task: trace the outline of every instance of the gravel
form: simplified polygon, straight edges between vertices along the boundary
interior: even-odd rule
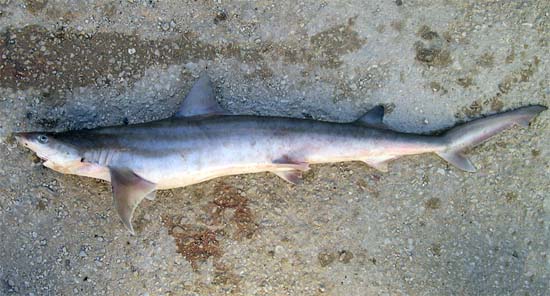
[[[460,172],[431,154],[394,160],[388,173],[380,173],[360,163],[343,163],[312,166],[301,185],[290,186],[271,173],[226,177],[184,188],[159,192],[155,201],[143,201],[134,218],[137,236],[129,236],[113,211],[109,184],[92,179],[59,174],[44,167],[30,152],[14,143],[12,132],[42,130],[57,131],[142,122],[170,116],[200,73],[206,70],[215,82],[218,102],[233,114],[277,115],[345,122],[352,121],[377,104],[387,106],[386,123],[396,130],[420,133],[434,132],[473,118],[531,104],[550,105],[550,63],[548,53],[550,32],[550,3],[535,0],[517,1],[298,1],[95,1],[93,5],[77,1],[0,1],[0,191],[0,295],[520,295],[546,295],[550,287],[549,233],[550,213],[550,112],[544,112],[527,128],[513,128],[467,153],[479,170],[475,173]]]

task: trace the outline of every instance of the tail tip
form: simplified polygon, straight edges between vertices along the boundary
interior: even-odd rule
[[[527,106],[519,109],[518,111],[519,111],[525,115],[526,116],[521,116],[521,117],[518,122],[521,126],[528,127],[531,121],[537,116],[544,111],[548,109],[548,107],[541,105],[533,105],[531,106]]]
[[[534,114],[538,114],[548,109],[549,108],[543,105],[534,105],[530,106],[524,107],[533,113]]]

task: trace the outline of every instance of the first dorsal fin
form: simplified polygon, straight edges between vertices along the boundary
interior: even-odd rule
[[[195,83],[181,105],[178,111],[174,116],[177,117],[205,116],[206,115],[222,115],[227,113],[220,107],[215,98],[215,93],[210,79],[206,73],[203,73]]]
[[[384,106],[382,105],[378,105],[370,110],[358,119],[357,118],[356,123],[367,126],[372,127],[378,128],[387,129],[387,126],[383,123],[384,111]]]

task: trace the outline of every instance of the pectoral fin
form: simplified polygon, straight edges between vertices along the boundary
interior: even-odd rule
[[[140,177],[130,170],[118,168],[110,168],[110,172],[114,204],[118,214],[125,227],[133,234],[135,234],[133,227],[131,223],[132,217],[135,210],[138,205],[145,197],[154,196],[154,193],[156,185]]]
[[[151,192],[145,196],[145,199],[152,201],[153,200],[156,198],[156,191],[153,191]]]
[[[283,156],[273,161],[273,165],[278,169],[275,171],[293,171],[291,170],[300,171],[306,171],[310,169],[308,163],[306,162],[295,159],[287,155],[283,155]]]

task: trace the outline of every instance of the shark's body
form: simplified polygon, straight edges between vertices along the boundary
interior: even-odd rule
[[[221,176],[269,171],[274,173],[305,170],[308,164],[359,160],[378,166],[390,159],[405,155],[429,152],[443,148],[445,144],[442,138],[398,133],[355,124],[344,124],[287,118],[244,116],[214,116],[202,119],[174,118],[130,126],[112,127],[57,135],[57,139],[73,145],[80,151],[85,163],[76,174],[85,175],[110,181],[109,167],[123,167],[129,169],[144,179],[156,184],[156,189],[165,189],[181,187]]]
[[[380,170],[386,171],[388,161],[406,155],[433,152],[465,171],[475,171],[474,166],[462,155],[462,151],[515,124],[527,125],[531,119],[546,108],[542,106],[530,106],[480,119],[455,128],[440,136],[429,136],[401,133],[389,130],[382,122],[383,108],[377,107],[355,122],[346,124],[287,118],[225,115],[215,101],[209,80],[204,76],[195,85],[177,114],[172,118],[135,125],[110,127],[53,134],[35,133],[20,133],[16,137],[46,161],[44,165],[60,172],[97,178],[110,181],[113,186],[115,204],[125,226],[133,232],[131,221],[133,212],[142,199],[154,197],[155,190],[181,187],[222,176],[271,171],[292,184],[300,180],[301,172],[308,169],[309,164],[348,161],[362,161]]]

